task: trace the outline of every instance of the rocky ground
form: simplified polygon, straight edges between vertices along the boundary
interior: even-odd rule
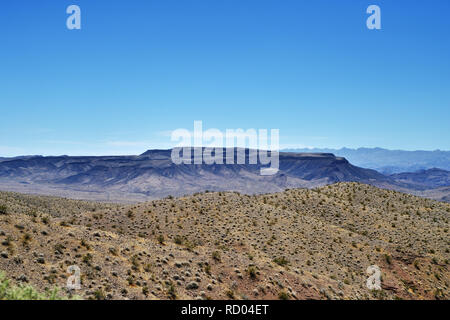
[[[86,299],[443,299],[449,299],[449,228],[450,204],[426,199],[356,183],[340,183],[311,190],[295,189],[273,194],[251,196],[228,192],[208,192],[180,198],[170,198],[131,205],[108,204],[2,192],[0,196],[0,270],[15,282],[31,284],[39,290],[56,287],[64,288],[68,277],[67,268],[76,264],[81,270],[82,288],[74,293]],[[366,269],[371,265],[378,265],[382,272],[382,291],[369,291],[366,286]]]

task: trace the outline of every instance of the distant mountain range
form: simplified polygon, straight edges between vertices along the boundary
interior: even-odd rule
[[[48,157],[41,156],[9,159],[0,162],[0,190],[53,195],[80,199],[127,202],[142,201],[169,196],[179,196],[207,190],[214,191],[236,191],[248,194],[276,192],[291,188],[310,188],[340,182],[361,182],[379,187],[407,192],[445,200],[449,193],[442,188],[450,186],[450,176],[448,171],[435,169],[405,174],[385,175],[371,169],[366,169],[353,165],[343,157],[338,157],[330,153],[280,153],[280,171],[274,176],[260,176],[261,164],[236,164],[190,165],[186,164],[176,165],[171,161],[171,150],[150,150],[141,155],[132,156],[68,157],[70,156]],[[246,150],[246,158],[248,163],[248,150]],[[439,187],[439,193],[432,192]]]
[[[449,186],[450,176],[450,172],[442,169],[433,168],[433,169],[424,170],[420,170],[413,173],[404,173],[394,174],[390,176],[397,181],[410,184],[421,185],[425,189],[429,188],[444,187]]]
[[[286,149],[281,151],[290,152],[303,152],[332,153],[338,156],[344,157],[353,164],[361,167],[373,169],[385,174],[389,174],[405,172],[414,172],[420,170],[435,168],[450,170],[450,151],[416,151],[390,150],[379,148],[365,148],[351,149],[347,148],[337,149],[316,149]]]

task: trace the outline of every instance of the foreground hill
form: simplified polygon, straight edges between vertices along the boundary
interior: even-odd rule
[[[317,299],[449,299],[449,229],[450,204],[438,202],[357,183],[340,183],[311,190],[299,189],[264,195],[245,195],[227,192],[210,192],[131,205],[106,204],[0,192],[0,269],[17,282],[26,282],[41,290],[55,286],[65,287],[67,266],[78,265],[81,269],[83,288],[75,293],[85,298],[108,299]],[[366,267],[376,264],[382,269],[382,292],[370,292],[366,286]]]
[[[361,168],[353,165],[344,158],[327,153],[281,153],[279,171],[275,176],[260,176],[261,164],[249,164],[248,157],[249,150],[246,150],[247,164],[177,165],[171,161],[171,150],[150,150],[139,156],[69,157],[34,157],[18,158],[0,162],[0,190],[60,196],[80,199],[104,201],[129,202],[145,201],[162,198],[169,195],[178,196],[207,191],[235,191],[248,194],[255,194],[279,192],[289,188],[311,188],[339,182],[359,182],[412,193],[450,185],[448,171],[445,179],[425,179],[421,173],[416,179],[414,173],[406,177],[400,175],[386,176],[374,170]],[[446,193],[440,198],[446,198]]]

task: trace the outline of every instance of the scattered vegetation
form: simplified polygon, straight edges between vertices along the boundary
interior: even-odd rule
[[[86,299],[353,299],[448,299],[448,258],[449,204],[355,183],[340,183],[314,189],[293,189],[278,193],[261,195],[244,195],[233,192],[211,192],[129,205],[100,203],[0,192],[0,269],[6,270],[18,289],[30,286],[35,289],[31,295],[48,295],[47,286],[64,286],[69,274],[67,267],[75,265],[81,268],[81,289],[75,292]],[[371,265],[378,265],[382,270],[383,291],[372,294],[365,286],[368,276],[364,271]]]
[[[48,290],[43,292],[39,292],[30,285],[26,286],[16,286],[12,285],[10,280],[8,280],[3,272],[0,272],[0,300],[58,300],[75,299],[79,299],[79,297],[68,297],[60,295],[58,289]]]

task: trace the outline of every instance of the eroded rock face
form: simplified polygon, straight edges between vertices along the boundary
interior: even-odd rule
[[[407,192],[420,191],[441,187],[446,180],[440,179],[429,179],[426,185],[418,177],[390,176],[381,174],[376,171],[355,166],[342,157],[337,157],[330,153],[280,153],[279,173],[272,176],[260,176],[260,169],[264,167],[261,163],[250,164],[247,151],[245,164],[175,165],[171,158],[171,150],[150,150],[140,156],[62,157],[33,157],[17,158],[0,162],[0,190],[4,190],[51,195],[90,200],[125,202],[147,201],[171,196],[180,196],[207,191],[235,191],[248,194],[279,192],[289,188],[311,188],[339,182],[360,182]]]

